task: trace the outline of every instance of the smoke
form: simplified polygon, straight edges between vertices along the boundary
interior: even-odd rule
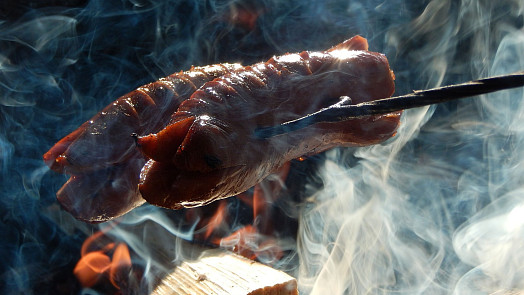
[[[485,156],[488,160],[489,174],[488,193],[493,197],[494,201],[474,215],[456,231],[453,240],[453,245],[457,254],[463,262],[473,267],[459,282],[457,288],[456,294],[470,294],[474,292],[485,292],[503,290],[522,290],[524,283],[522,272],[523,258],[521,254],[523,245],[522,235],[524,228],[522,210],[524,203],[520,166],[522,165],[522,128],[520,123],[523,117],[522,108],[523,91],[519,90],[506,91],[497,95],[488,95],[481,103],[484,122],[490,127],[488,131],[490,136],[486,138]],[[519,71],[524,66],[522,56],[516,53],[524,51],[524,33],[520,31],[508,33],[501,42],[496,54],[491,73],[495,74],[505,71]]]
[[[254,63],[285,52],[324,49],[357,33],[369,39],[370,49],[385,53],[396,75],[397,93],[455,83],[524,69],[524,4],[519,0],[369,1],[176,1],[135,0],[131,1],[6,1],[0,5],[0,210],[2,214],[0,250],[2,294],[48,294],[95,293],[81,288],[72,273],[84,239],[101,228],[112,238],[125,241],[138,258],[146,278],[159,278],[167,270],[161,262],[184,257],[177,246],[181,239],[191,240],[198,220],[181,222],[181,215],[145,205],[116,222],[99,227],[80,223],[59,208],[54,195],[66,178],[48,171],[40,157],[48,148],[117,97],[155,79],[197,65],[225,62]],[[285,212],[299,221],[298,242],[294,251],[289,239],[283,238],[279,246],[292,254],[274,265],[297,277],[302,294],[423,294],[456,294],[520,292],[524,287],[522,245],[524,200],[522,196],[523,92],[519,89],[486,95],[478,98],[404,112],[398,135],[383,144],[364,148],[338,149],[328,152],[317,170],[306,170],[306,187],[288,182]],[[146,293],[153,288],[152,280],[145,279],[138,290]]]
[[[500,294],[522,291],[522,203],[522,134],[521,124],[523,91],[519,89],[486,95],[480,98],[429,108],[405,112],[397,137],[384,144],[356,150],[338,150],[330,152],[319,176],[324,184],[323,190],[313,192],[309,203],[304,204],[301,216],[299,252],[301,260],[298,279],[301,290],[308,294],[421,294]],[[408,24],[389,30],[385,36],[390,50],[398,82],[409,77],[414,89],[438,86],[449,81],[465,81],[471,78],[521,71],[523,67],[522,3],[508,1],[496,4],[486,1],[431,1],[420,15]],[[409,67],[405,72],[397,70],[406,62]],[[521,20],[514,22],[514,15]]]

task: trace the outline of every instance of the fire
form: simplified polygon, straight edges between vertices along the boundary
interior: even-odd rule
[[[125,244],[121,243],[117,245],[117,246],[114,252],[109,270],[109,278],[112,284],[120,290],[120,283],[121,281],[125,282],[129,276],[132,267],[130,254],[128,248]]]
[[[241,228],[230,235],[221,239],[219,243],[221,247],[225,248],[245,257],[254,260],[260,258],[264,258],[264,261],[275,261],[279,259],[283,256],[283,251],[278,245],[275,239],[261,234],[259,233],[257,228],[252,225],[248,225]]]
[[[98,283],[105,275],[109,269],[111,264],[111,258],[101,251],[94,251],[96,252],[91,252],[81,258],[78,262],[74,270],[75,275],[84,287],[92,287]]]
[[[249,2],[239,4],[237,3],[230,5],[229,10],[227,14],[227,21],[233,25],[243,28],[250,31],[254,30],[256,27],[257,21],[260,16],[264,11],[254,3],[247,3]]]
[[[263,256],[265,261],[270,261],[281,258],[283,254],[275,239],[270,236],[273,234],[273,226],[270,219],[271,203],[278,199],[281,191],[284,186],[284,182],[289,172],[290,165],[288,162],[278,171],[274,173],[261,183],[254,187],[252,195],[245,193],[238,196],[241,201],[252,208],[252,224],[248,224],[225,236],[217,235],[211,239],[212,243],[254,260]],[[224,223],[227,217],[227,209],[226,202],[222,201],[214,214],[208,221],[206,231],[205,238],[208,239],[215,234],[217,234],[218,225]],[[270,259],[265,258],[270,257]]]
[[[99,231],[85,240],[81,252],[81,258],[75,267],[73,272],[83,287],[93,287],[99,285],[104,285],[110,282],[113,287],[117,289],[121,289],[122,285],[127,283],[132,267],[132,263],[130,253],[127,244],[110,242],[103,231]]]
[[[271,175],[263,182],[252,189],[237,196],[241,203],[251,210],[251,216],[248,212],[243,223],[239,225],[235,222],[230,208],[231,200],[222,200],[205,207],[186,209],[184,218],[188,223],[196,223],[193,239],[198,243],[208,243],[226,249],[253,260],[261,260],[268,264],[278,261],[283,255],[284,251],[274,236],[275,232],[272,222],[272,203],[278,199],[284,186],[284,182],[289,172],[290,165],[286,164],[278,171]],[[110,290],[116,294],[129,288],[136,276],[134,272],[132,256],[137,254],[130,251],[128,247],[124,242],[115,240],[107,234],[112,228],[107,228],[92,235],[85,240],[81,249],[81,257],[74,269],[74,274],[83,287]]]
[[[219,205],[216,211],[207,223],[206,230],[204,237],[206,239],[208,239],[212,234],[225,220],[227,214],[226,201],[223,200],[219,202]]]

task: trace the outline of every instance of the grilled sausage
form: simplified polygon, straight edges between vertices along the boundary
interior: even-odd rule
[[[194,67],[188,71],[176,73],[152,83],[143,86],[119,98],[57,143],[43,156],[45,162],[52,170],[73,175],[57,193],[57,198],[63,207],[77,218],[89,222],[101,222],[117,217],[144,203],[138,191],[139,172],[147,160],[134,146],[133,133],[141,135],[160,130],[169,122],[169,118],[179,105],[204,83],[242,67],[238,64],[219,64],[205,67]]]
[[[377,116],[334,123],[319,123],[304,129],[266,139],[259,139],[254,136],[254,130],[259,127],[276,125],[305,115],[335,103],[339,96],[349,96],[356,103],[389,97],[394,93],[394,76],[384,55],[367,51],[368,45],[364,38],[356,36],[326,51],[320,52],[304,52],[273,57],[266,62],[246,67],[206,83],[187,100],[182,103],[172,117],[170,124],[159,132],[140,137],[137,142],[140,149],[150,159],[142,169],[139,188],[142,195],[149,203],[172,209],[199,206],[243,192],[292,159],[321,152],[337,146],[361,146],[379,143],[391,137],[395,132],[399,122],[400,113]]]
[[[143,86],[119,98],[105,108],[70,134],[66,136],[57,143],[43,156],[44,160],[52,170],[74,174],[95,170],[123,162],[135,151],[133,138],[129,135],[134,133],[141,135],[157,131],[167,124],[166,122],[179,105],[204,83],[234,70],[241,68],[240,64],[219,64],[205,67],[195,67],[188,71],[176,73],[149,84]]]

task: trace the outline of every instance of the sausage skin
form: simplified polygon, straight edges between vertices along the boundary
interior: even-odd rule
[[[147,160],[136,148],[132,134],[143,135],[160,130],[169,122],[169,118],[182,102],[189,98],[191,94],[205,83],[230,72],[241,68],[240,64],[219,64],[203,67],[192,67],[189,71],[176,73],[141,87],[117,99],[78,128],[55,144],[42,158],[53,171],[70,174],[70,178],[57,193],[57,198],[62,207],[78,219],[88,222],[100,222],[109,220],[122,215],[145,202],[138,192],[139,172]]]
[[[354,104],[388,97],[394,93],[394,76],[384,55],[369,51],[366,39],[356,35],[324,52],[304,52],[273,57],[266,62],[246,67],[206,83],[187,100],[182,103],[172,117],[169,124],[159,132],[140,137],[137,142],[141,151],[150,159],[141,170],[139,189],[142,195],[150,204],[173,209],[200,206],[241,193],[259,182],[289,160],[318,153],[339,146],[363,146],[379,143],[393,136],[399,124],[400,112],[334,123],[319,123],[303,129],[265,139],[254,138],[255,128],[275,125],[298,118],[333,104],[341,96],[349,96]]]
[[[135,152],[133,138],[129,135],[134,134],[142,135],[157,131],[164,126],[173,112],[177,109],[181,102],[189,98],[192,93],[205,83],[229,72],[241,68],[240,64],[219,64],[203,67],[193,67],[189,71],[176,73],[149,84],[143,86],[117,99],[78,128],[55,144],[43,157],[47,165],[54,171],[76,174],[101,168],[124,162],[129,155]]]

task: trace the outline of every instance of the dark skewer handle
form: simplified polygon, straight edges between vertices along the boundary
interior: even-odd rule
[[[382,99],[353,105],[344,104],[340,102],[329,107],[303,117],[274,126],[255,129],[255,136],[258,138],[267,138],[301,129],[316,123],[327,122],[338,122],[373,115],[385,114],[406,109],[415,108],[488,93],[496,91],[524,86],[524,71],[511,74],[486,78],[460,84],[452,85],[425,90],[416,90],[410,94]]]

